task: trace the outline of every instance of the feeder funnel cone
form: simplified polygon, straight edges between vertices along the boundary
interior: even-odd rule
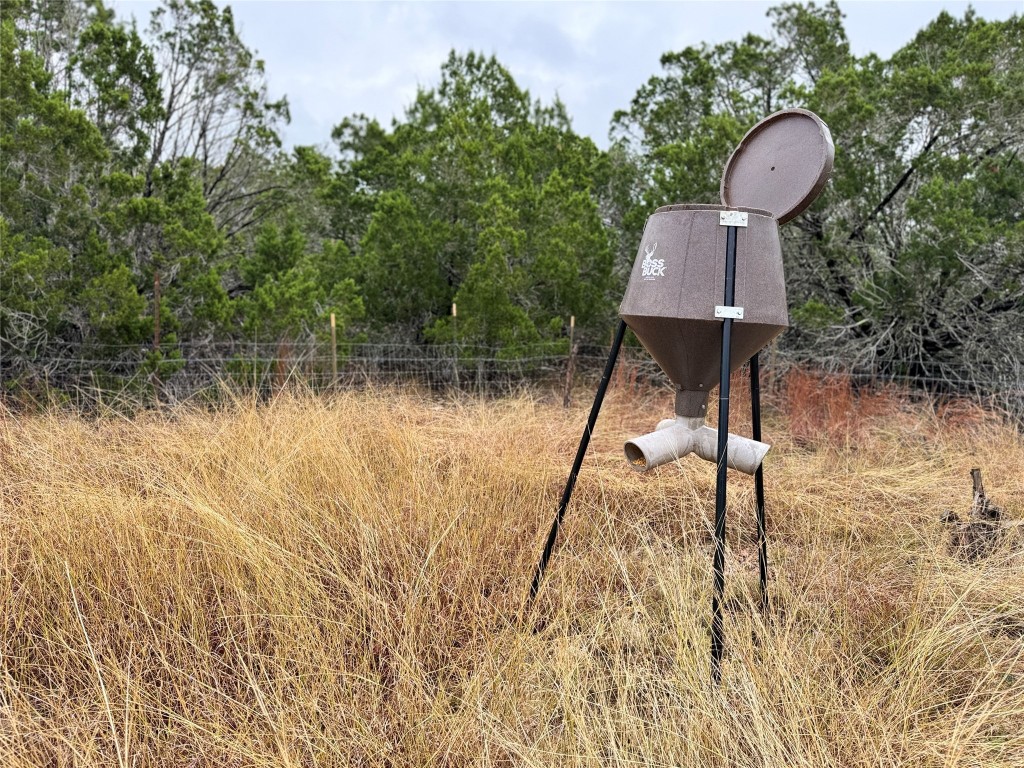
[[[701,416],[701,398],[720,381],[722,318],[733,317],[730,357],[732,369],[740,367],[788,326],[783,264],[778,225],[796,216],[816,198],[831,174],[834,149],[828,129],[818,117],[803,109],[781,111],[763,120],[748,132],[725,166],[721,187],[723,205],[675,205],[659,208],[648,220],[619,313],[680,392],[693,394],[677,398],[677,416]],[[734,306],[724,308],[726,243],[729,228],[736,228],[736,272]]]

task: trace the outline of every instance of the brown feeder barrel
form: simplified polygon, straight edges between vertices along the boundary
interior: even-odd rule
[[[676,205],[660,208],[649,218],[619,313],[678,390],[707,392],[718,382],[721,356],[721,323],[714,312],[724,292],[725,242],[728,228],[720,223],[723,206]],[[788,324],[783,265],[777,222],[768,211],[743,208],[733,209],[747,214],[747,227],[737,227],[735,305],[744,308],[744,319],[735,321],[731,345],[731,366],[737,368],[784,330]]]
[[[788,109],[769,116],[750,129],[727,161],[720,186],[722,205],[672,205],[659,208],[648,219],[619,314],[677,388],[676,415],[684,418],[704,415],[707,392],[719,382],[722,356],[722,317],[733,317],[728,364],[735,371],[789,326],[779,226],[795,217],[814,201],[830,178],[835,150],[828,127],[813,113],[802,109]],[[736,228],[735,297],[729,315],[715,313],[724,294],[727,234],[730,228]]]

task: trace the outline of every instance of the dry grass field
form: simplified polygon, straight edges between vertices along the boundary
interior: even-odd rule
[[[726,653],[721,688],[710,685],[708,636],[714,467],[692,456],[641,477],[622,460],[622,440],[648,430],[671,412],[671,393],[613,387],[537,604],[525,603],[530,579],[590,405],[583,401],[567,411],[539,396],[467,402],[390,392],[283,396],[267,404],[241,400],[215,410],[185,407],[135,416],[0,415],[0,765],[7,766],[1007,766],[1024,766],[1024,563],[1019,522],[1024,516],[1024,443],[1019,433],[976,408],[954,405],[936,410],[893,393],[855,396],[847,384],[796,376],[768,404],[764,435],[776,445],[766,461],[772,614],[759,615],[752,479],[730,472]],[[989,497],[1004,508],[1008,533],[988,557],[967,563],[949,553],[942,513],[971,504],[970,467],[981,467]],[[741,397],[732,431],[750,434]]]

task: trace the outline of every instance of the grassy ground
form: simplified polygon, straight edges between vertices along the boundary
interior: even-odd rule
[[[963,563],[946,552],[942,512],[971,505],[970,467],[982,467],[988,493],[1012,522],[1024,518],[1024,445],[1019,434],[973,408],[928,409],[891,394],[854,397],[847,386],[796,378],[768,411],[765,436],[776,445],[766,461],[773,610],[768,623],[759,617],[751,479],[730,472],[726,663],[721,688],[709,685],[708,632],[714,469],[694,456],[641,477],[621,458],[622,439],[647,431],[671,412],[671,394],[612,388],[541,596],[527,608],[528,584],[590,404],[569,409],[528,396],[495,402],[444,402],[394,392],[283,397],[270,404],[237,403],[216,412],[184,409],[136,417],[0,416],[0,764],[14,766],[425,766],[429,765],[1020,766],[1024,763],[1024,557],[1015,525],[995,553],[978,563]],[[732,431],[750,434],[740,417]]]

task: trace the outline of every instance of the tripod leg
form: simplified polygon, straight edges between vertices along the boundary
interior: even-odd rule
[[[713,564],[713,583],[711,638],[711,662],[712,680],[717,685],[721,679],[721,665],[724,649],[724,629],[723,608],[725,579],[726,515],[727,452],[728,444],[730,368],[732,318],[727,318],[723,321],[719,399],[715,525],[715,546]],[[736,253],[736,227],[729,226],[727,236],[725,291],[725,306],[732,306],[734,302],[735,263]]]
[[[560,502],[542,554],[535,571],[530,590],[530,602],[535,598],[539,590],[543,575],[551,556],[557,537],[559,529],[571,497],[602,404],[627,327],[624,321],[620,319],[609,355],[581,441]]]
[[[721,678],[721,662],[724,650],[724,628],[723,609],[725,578],[726,518],[727,447],[729,408],[729,360],[728,345],[731,341],[731,319],[725,319],[723,330],[722,372],[720,385],[717,460],[715,524],[715,545],[713,563],[713,592],[712,603],[711,648],[712,680],[717,684]]]
[[[761,608],[763,617],[767,620],[769,609],[769,600],[767,590],[767,548],[763,467],[758,465],[755,476],[756,516],[757,527],[758,557]],[[759,365],[759,354],[755,354],[750,360],[750,372],[752,415],[752,435],[754,440],[761,441],[761,423]]]

